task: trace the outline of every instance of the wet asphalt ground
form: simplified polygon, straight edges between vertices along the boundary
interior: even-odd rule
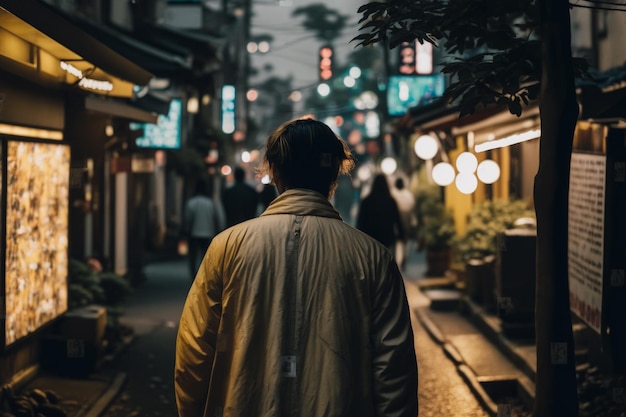
[[[177,413],[174,397],[173,376],[175,342],[177,325],[191,280],[188,274],[185,259],[156,261],[147,265],[144,270],[147,279],[129,296],[122,321],[134,329],[135,337],[131,344],[111,362],[106,365],[113,371],[125,373],[126,379],[122,389],[102,414],[103,417],[176,417]],[[418,396],[420,405],[419,416],[424,417],[484,417],[488,416],[439,345],[433,341],[414,314],[412,314],[419,373]],[[424,276],[424,254],[412,251],[404,273],[409,301],[412,310],[429,301],[420,293],[415,283]]]

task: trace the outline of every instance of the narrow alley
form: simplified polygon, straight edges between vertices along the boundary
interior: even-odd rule
[[[125,378],[113,400],[102,412],[102,417],[156,417],[176,415],[173,381],[174,351],[178,320],[190,281],[184,260],[169,260],[152,263],[145,267],[146,281],[130,296],[122,321],[136,330],[134,340],[108,367]],[[483,409],[442,349],[427,333],[414,313],[413,326],[415,334],[419,373],[419,387],[418,392],[421,416],[483,417],[488,415]],[[405,278],[409,302],[413,310],[428,303],[428,299],[422,295],[415,283],[423,272],[423,253],[413,253],[406,268]]]

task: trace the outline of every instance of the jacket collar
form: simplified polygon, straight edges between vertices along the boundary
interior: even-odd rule
[[[326,197],[315,191],[304,189],[290,189],[285,191],[276,198],[261,215],[261,216],[280,214],[307,215],[341,219],[340,215],[333,207]]]

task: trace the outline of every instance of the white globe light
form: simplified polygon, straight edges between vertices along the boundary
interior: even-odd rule
[[[478,163],[476,156],[470,152],[463,152],[458,156],[456,160],[456,164],[457,170],[461,173],[472,173],[472,174],[476,171]]]
[[[467,173],[461,172],[456,176],[455,183],[457,188],[461,193],[466,194],[470,194],[472,193],[477,189],[478,181],[476,177],[473,173]]]
[[[429,135],[421,135],[416,141],[414,147],[415,152],[418,157],[424,160],[428,160],[432,159],[436,155],[438,150],[438,146],[437,139]]]
[[[381,162],[381,168],[382,172],[388,175],[390,175],[394,173],[395,172],[397,167],[397,163],[395,159],[391,157],[385,157]]]
[[[449,185],[453,183],[455,179],[455,173],[454,169],[452,165],[446,162],[440,162],[433,167],[432,172],[432,176],[433,180],[437,185],[441,186],[445,186]]]
[[[480,180],[481,181],[486,184],[493,184],[499,179],[500,175],[500,169],[498,165],[495,161],[491,160],[483,160],[478,166],[477,171],[477,175]]]

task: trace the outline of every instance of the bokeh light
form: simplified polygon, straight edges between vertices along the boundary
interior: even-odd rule
[[[476,156],[470,152],[463,152],[458,156],[456,160],[456,164],[457,170],[461,173],[475,173],[478,163]]]
[[[414,151],[418,157],[424,160],[431,160],[436,155],[438,150],[438,146],[437,139],[429,135],[421,135],[416,141],[414,145]]]
[[[450,163],[444,162],[440,162],[433,167],[432,172],[432,176],[433,180],[437,185],[441,186],[445,186],[449,185],[453,183],[455,179],[455,172],[454,168]]]
[[[387,175],[391,175],[392,174],[396,171],[397,167],[397,162],[394,158],[390,157],[385,157],[381,162],[381,171]]]
[[[478,166],[477,171],[477,175],[480,180],[481,181],[486,184],[492,184],[496,182],[500,177],[500,169],[498,165],[495,161],[491,160],[483,160]]]
[[[461,193],[466,194],[471,194],[477,189],[478,181],[476,177],[473,173],[465,172],[461,172],[456,176],[455,183],[457,188]]]

